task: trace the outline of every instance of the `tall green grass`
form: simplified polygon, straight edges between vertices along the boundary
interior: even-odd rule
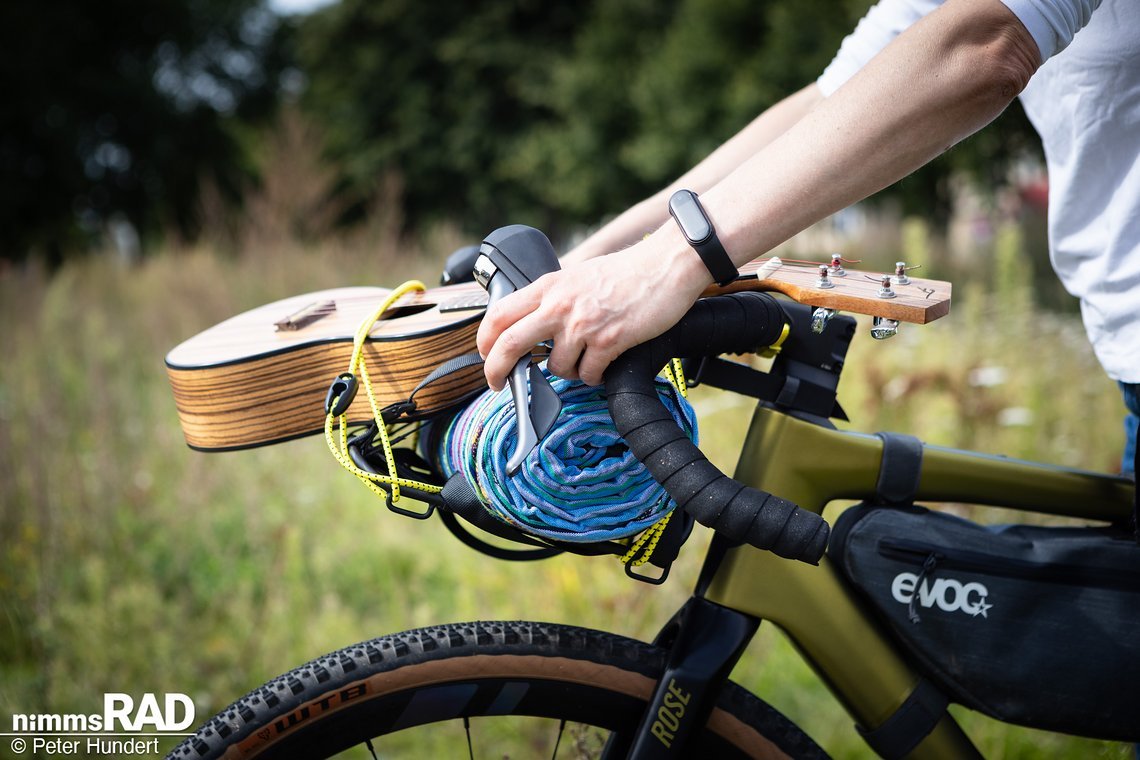
[[[33,267],[0,274],[0,626],[0,727],[15,713],[97,713],[104,692],[182,692],[192,695],[201,721],[262,681],[310,658],[365,638],[416,626],[467,619],[542,618],[650,637],[689,593],[707,536],[703,529],[690,541],[669,582],[659,589],[628,581],[615,560],[559,557],[542,563],[512,564],[491,560],[459,546],[437,521],[418,522],[395,516],[335,464],[318,437],[240,453],[202,454],[184,447],[161,359],[173,344],[239,311],[304,291],[351,284],[394,284],[412,275],[431,280],[456,236],[442,231],[417,244],[400,243],[389,233],[316,247],[275,236],[230,255],[214,247],[161,253],[127,269],[102,256],[69,263],[52,277]],[[859,334],[840,395],[857,428],[910,430],[933,442],[1098,469],[1113,469],[1120,445],[1120,403],[1095,362],[1076,321],[1039,312],[1019,279],[1002,275],[995,290],[960,285],[951,317],[880,345]],[[868,752],[826,690],[774,631],[765,631],[737,669],[736,677],[787,712],[837,757],[868,757]],[[1007,728],[966,713],[962,718],[986,753],[1006,757],[1127,755],[1125,748]],[[748,418],[747,402],[705,390],[694,395],[702,416],[702,437],[714,462],[731,471]],[[1002,233],[995,272],[1016,267],[1021,252],[1016,233]]]

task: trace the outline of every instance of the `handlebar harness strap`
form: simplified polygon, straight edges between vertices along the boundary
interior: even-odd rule
[[[716,357],[708,357],[689,363],[695,366],[686,372],[691,378],[689,386],[707,385],[775,404],[784,408],[824,418],[832,418],[847,421],[849,417],[836,399],[835,391],[802,379],[761,371],[746,365]]]

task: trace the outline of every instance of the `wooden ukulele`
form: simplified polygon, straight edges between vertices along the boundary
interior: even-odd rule
[[[270,444],[317,432],[324,428],[324,398],[332,380],[349,365],[354,333],[390,292],[373,286],[326,290],[284,299],[235,316],[185,341],[170,351],[165,362],[187,444],[199,450],[231,450]],[[486,304],[487,294],[473,282],[408,294],[397,302],[374,327],[364,353],[379,405],[404,401],[423,378],[443,361],[475,350],[475,335]],[[738,279],[725,287],[711,287],[704,295],[745,290],[777,291],[803,304],[920,324],[948,314],[952,287],[948,282],[912,278],[892,284],[889,277],[818,265],[799,266],[773,258],[745,264]],[[417,410],[426,414],[442,409],[485,384],[481,366],[476,364],[427,387],[416,395]],[[359,393],[349,410],[351,420],[371,419],[366,393]]]

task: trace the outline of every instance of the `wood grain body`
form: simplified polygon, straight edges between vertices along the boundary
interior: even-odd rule
[[[228,450],[263,445],[317,432],[325,425],[324,401],[331,382],[350,365],[354,330],[383,302],[389,291],[377,288],[355,288],[324,291],[277,302],[227,320],[178,346],[167,355],[166,366],[187,444],[201,450]],[[363,355],[380,406],[407,399],[414,387],[440,362],[475,350],[475,337],[481,310],[442,314],[434,305],[425,311],[376,324]],[[417,407],[427,412],[447,407],[466,394],[486,384],[480,367],[475,365],[417,393]],[[273,322],[317,300],[336,300],[338,311],[298,331],[276,331]],[[366,392],[361,388],[348,412],[352,420],[366,420],[372,417]],[[406,308],[433,303],[429,297],[408,297],[396,304]],[[262,349],[250,356],[250,347]]]

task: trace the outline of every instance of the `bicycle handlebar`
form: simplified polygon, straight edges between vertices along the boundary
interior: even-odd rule
[[[829,527],[822,517],[766,492],[739,483],[718,470],[678,427],[656,394],[653,382],[658,372],[674,357],[714,356],[725,353],[744,353],[776,342],[787,318],[776,300],[768,294],[747,292],[702,299],[669,331],[620,355],[606,371],[605,380],[609,409],[617,429],[635,455],[676,502],[696,520],[731,539],[773,552],[782,557],[817,564],[827,545]]]

